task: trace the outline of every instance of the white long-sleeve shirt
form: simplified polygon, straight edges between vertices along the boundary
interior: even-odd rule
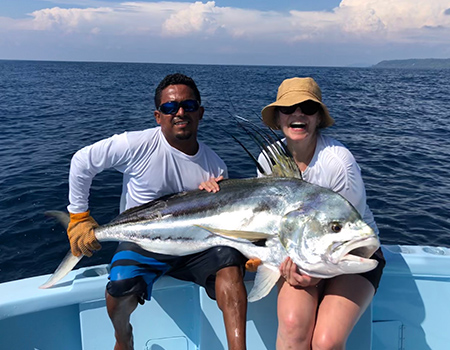
[[[95,175],[108,168],[113,168],[124,174],[120,207],[120,212],[148,202],[164,195],[197,189],[200,183],[221,175],[228,177],[227,167],[221,158],[207,146],[199,141],[199,151],[192,157],[170,146],[163,134],[160,127],[140,131],[126,132],[97,142],[78,151],[72,158],[69,179],[69,200],[68,211],[72,213],[80,213],[88,210],[89,206],[88,201],[91,184]]]
[[[340,142],[328,136],[319,133],[315,152],[311,161],[307,168],[302,174],[303,179],[307,182],[328,188],[340,194],[350,202],[357,210],[363,218],[364,221],[378,234],[378,229],[371,211],[366,202],[366,195],[365,186],[361,174],[361,170],[351,152]],[[267,174],[271,173],[270,167],[264,155],[260,154],[258,161],[263,167]],[[263,176],[258,170],[258,177]]]

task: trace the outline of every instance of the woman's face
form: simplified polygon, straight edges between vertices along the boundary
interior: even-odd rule
[[[278,123],[283,133],[287,138],[295,141],[299,141],[316,135],[321,119],[320,113],[321,111],[320,104],[312,101],[306,101],[291,107],[277,107],[278,119]]]

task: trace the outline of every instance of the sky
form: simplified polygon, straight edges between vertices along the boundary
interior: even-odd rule
[[[57,0],[1,0],[0,5],[0,59],[166,63],[312,66],[369,66],[384,60],[418,58],[450,58],[450,0],[275,0],[175,1]]]

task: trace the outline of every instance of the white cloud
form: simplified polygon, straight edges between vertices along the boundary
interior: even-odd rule
[[[184,36],[193,33],[199,33],[201,32],[209,35],[214,33],[221,25],[217,22],[216,15],[219,19],[221,11],[220,8],[216,7],[214,2],[208,2],[204,4],[200,2],[196,2],[186,8],[185,8],[170,15],[163,25],[163,34],[171,36]]]
[[[428,29],[432,27],[450,30],[450,17],[445,15],[446,9],[449,5],[448,1],[444,0],[423,1],[419,0],[343,0],[335,11],[335,13],[339,19],[338,22],[342,23],[342,28],[343,32],[358,35],[365,33],[364,37],[378,38],[381,40],[389,40],[393,42],[399,42],[406,41],[413,33],[416,41],[419,33],[423,31],[424,38],[430,39]],[[449,42],[449,36],[437,36],[434,40]]]
[[[111,8],[98,8],[78,9],[74,8],[70,9],[64,9],[57,7],[35,11],[31,14],[34,18],[30,24],[32,29],[41,30],[58,30],[62,29],[68,31],[81,31],[87,27],[94,27],[97,22],[102,18],[106,18],[114,12]]]
[[[169,2],[125,2],[112,7],[62,9],[57,7],[36,11],[31,14],[33,18],[28,27],[35,30],[55,30],[87,32],[104,32],[136,34],[145,32],[164,36],[184,36],[196,34],[208,37],[218,32],[227,34],[231,37],[258,38],[262,40],[270,38],[288,41],[299,40],[327,40],[331,36],[334,40],[341,38],[345,40],[359,38],[371,38],[385,40],[400,41],[407,40],[410,30],[416,38],[421,30],[426,31],[430,28],[450,29],[450,16],[445,15],[449,5],[447,0],[435,0],[427,2],[422,0],[343,0],[333,12],[309,12],[293,11],[289,13],[269,12],[216,6],[215,1],[189,3]],[[24,27],[24,20],[16,22],[18,29]]]
[[[13,42],[18,46],[27,35],[31,39],[49,37],[48,42],[56,42],[60,37],[65,46],[69,45],[67,37],[80,48],[87,44],[100,47],[114,46],[131,48],[131,44],[151,47],[153,54],[170,42],[189,37],[197,48],[206,45],[206,49],[219,55],[224,52],[245,53],[249,58],[255,49],[267,55],[276,55],[273,50],[267,51],[267,47],[281,48],[280,52],[295,52],[305,55],[305,45],[315,45],[323,50],[333,47],[367,46],[409,45],[420,43],[427,45],[441,45],[442,56],[449,52],[450,34],[450,8],[448,0],[343,0],[332,12],[320,11],[265,11],[217,6],[215,1],[199,2],[149,2],[139,1],[118,3],[77,0],[83,4],[90,3],[88,8],[67,8],[53,7],[32,12],[27,18],[16,19],[0,17],[0,32],[9,32],[0,42]],[[182,53],[186,55],[187,46]],[[181,48],[178,40],[176,46]]]
[[[35,11],[30,14],[33,19],[25,20],[0,19],[0,28],[74,32],[122,34],[148,34],[162,36],[181,37],[191,35],[210,37],[218,33],[229,36],[261,40],[304,41],[311,40],[348,40],[363,39],[403,41],[412,35],[416,40],[422,30],[425,38],[430,39],[429,28],[440,28],[440,32],[450,30],[450,16],[445,14],[448,9],[448,0],[435,0],[428,2],[421,0],[342,0],[339,6],[332,12],[310,12],[292,11],[288,13],[260,11],[216,6],[215,1],[189,3],[169,2],[126,2],[109,7],[64,9],[56,7]],[[434,35],[435,40],[448,41],[447,37],[439,37],[439,30]]]

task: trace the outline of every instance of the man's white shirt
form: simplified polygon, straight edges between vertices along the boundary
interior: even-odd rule
[[[97,142],[78,151],[72,158],[69,179],[69,202],[68,211],[72,213],[80,213],[88,210],[89,192],[94,176],[106,169],[113,168],[124,174],[120,207],[120,212],[148,202],[164,195],[197,189],[200,183],[221,175],[228,177],[227,167],[221,158],[206,145],[200,142],[198,152],[194,155],[190,156],[172,147],[165,138],[160,127],[140,131],[126,132]]]

